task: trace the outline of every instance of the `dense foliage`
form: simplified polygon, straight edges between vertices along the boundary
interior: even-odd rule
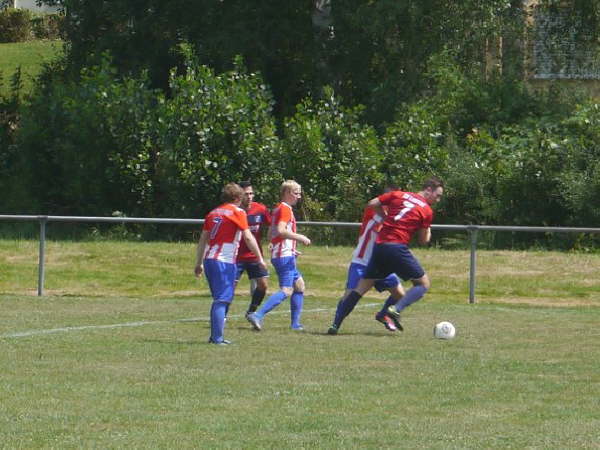
[[[98,2],[66,0],[69,44],[65,60],[45,71],[34,94],[23,106],[8,98],[2,100],[0,164],[6,196],[2,199],[2,212],[107,215],[117,212],[132,216],[199,217],[214,205],[224,182],[252,178],[262,202],[274,204],[281,180],[295,177],[306,190],[299,217],[310,220],[359,220],[362,205],[390,182],[415,191],[424,177],[434,173],[447,181],[447,196],[438,213],[438,221],[450,223],[599,226],[600,211],[595,200],[600,192],[599,106],[583,93],[563,88],[558,83],[536,90],[523,81],[523,55],[517,52],[519,39],[527,34],[521,2],[367,1],[336,2],[316,21],[313,1],[299,2],[287,7],[273,1],[129,2]],[[487,45],[502,36],[505,57],[492,69],[485,62]],[[593,31],[597,11],[585,3],[587,26]]]

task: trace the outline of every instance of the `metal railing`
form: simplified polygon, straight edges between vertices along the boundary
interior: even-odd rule
[[[46,226],[48,222],[89,222],[100,223],[104,222],[121,223],[187,224],[199,225],[204,223],[203,219],[141,218],[119,217],[54,216],[37,215],[0,215],[0,221],[38,221],[40,226],[39,241],[38,286],[38,296],[43,296],[45,276],[45,262]],[[476,273],[476,254],[478,231],[536,232],[581,233],[593,234],[600,233],[600,228],[562,227],[499,226],[475,225],[432,225],[432,230],[465,231],[470,234],[470,260],[469,283],[469,303],[475,303]],[[353,227],[358,228],[361,223],[343,222],[318,222],[304,221],[297,224],[304,226]]]

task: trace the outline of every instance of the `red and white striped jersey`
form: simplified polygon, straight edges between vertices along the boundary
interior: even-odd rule
[[[373,208],[367,207],[364,212],[357,245],[353,253],[351,262],[366,266],[368,263],[371,256],[376,239],[382,223],[384,219],[378,214],[376,214]]]
[[[272,245],[271,258],[279,258],[297,255],[296,254],[296,241],[292,239],[285,239],[281,237],[277,230],[277,227],[280,222],[286,222],[286,230],[296,233],[296,222],[292,208],[289,204],[281,201],[274,210],[272,216],[272,220],[271,241]]]
[[[204,256],[205,259],[214,259],[228,263],[235,263],[239,247],[242,231],[249,228],[246,213],[243,209],[229,203],[221,205],[210,212],[205,218],[203,229],[209,233],[206,252]]]

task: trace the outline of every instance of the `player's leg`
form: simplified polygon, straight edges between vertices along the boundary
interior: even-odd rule
[[[279,280],[280,290],[272,294],[262,305],[257,311],[248,315],[247,319],[258,332],[262,329],[262,322],[265,315],[283,302],[286,298],[292,294],[294,282],[294,276],[296,272],[294,257],[285,257],[283,258],[276,258],[272,259],[272,263],[277,273]]]
[[[333,323],[329,329],[327,334],[336,335],[343,321],[353,310],[364,294],[369,291],[374,284],[376,280],[372,279],[362,278],[357,287],[351,291],[339,302],[336,310],[336,314]]]
[[[251,263],[247,269],[249,278],[254,286],[254,288],[251,292],[251,299],[246,315],[247,315],[256,311],[265,297],[268,286],[268,271],[262,268],[256,263]]]
[[[376,313],[375,318],[378,322],[382,323],[389,331],[402,331],[403,328],[399,320],[389,315],[387,311],[389,307],[395,305],[404,294],[404,290],[399,277],[394,273],[389,275],[384,279],[375,281],[375,287],[378,292],[382,292],[386,290],[390,292],[390,295],[379,312]]]
[[[388,308],[388,313],[394,317],[399,318],[400,312],[423,297],[430,287],[430,280],[418,261],[406,246],[399,246],[397,254],[397,269],[395,272],[403,279],[409,279],[413,282],[413,287],[407,291],[395,305]]]
[[[211,333],[209,339],[209,343],[218,344],[226,344],[230,342],[224,339],[225,317],[234,294],[236,271],[236,265],[225,263],[210,259],[204,261],[205,271],[213,299],[210,312],[210,317]]]
[[[413,284],[413,287],[407,291],[405,295],[395,304],[395,309],[399,312],[422,298],[429,289],[431,284],[427,274],[425,274],[420,278],[411,280]]]
[[[261,304],[265,297],[268,286],[267,277],[262,277],[251,280],[254,282],[256,287],[252,291],[251,300],[246,314],[248,314],[256,311]]]
[[[291,323],[291,329],[296,330],[302,331],[304,329],[301,323],[301,316],[303,308],[305,285],[304,281],[302,276],[298,273],[298,278],[294,282],[294,289],[290,301]]]
[[[349,314],[356,304],[356,303],[351,307],[345,300],[353,290],[357,288],[360,282],[363,277],[366,266],[356,263],[351,263],[348,269],[346,287],[344,294],[338,302],[333,322],[329,332],[332,334],[337,331],[345,317]]]

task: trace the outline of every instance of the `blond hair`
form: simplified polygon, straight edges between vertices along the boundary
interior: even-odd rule
[[[292,180],[287,180],[282,183],[280,190],[280,194],[282,197],[287,193],[291,192],[295,189],[301,189],[301,186],[296,181]]]

